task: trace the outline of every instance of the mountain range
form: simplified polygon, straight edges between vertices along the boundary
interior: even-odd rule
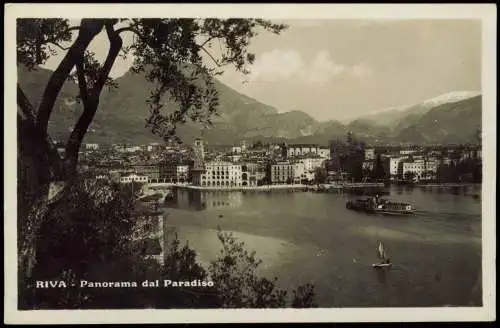
[[[227,145],[237,143],[244,139],[251,142],[257,140],[272,142],[279,142],[285,140],[292,143],[315,143],[326,146],[329,140],[336,138],[343,139],[348,131],[352,131],[358,139],[371,143],[398,143],[403,142],[426,143],[464,143],[475,142],[477,133],[481,126],[481,95],[473,92],[454,92],[417,104],[394,110],[389,110],[361,117],[345,124],[335,120],[319,122],[303,111],[293,111],[281,113],[275,108],[238,92],[216,80],[215,85],[219,93],[219,115],[213,118],[214,125],[206,130],[199,124],[189,122],[178,127],[178,134],[184,142],[189,143],[196,137],[201,136],[211,145]],[[116,80],[119,86],[115,89],[104,89],[100,101],[100,106],[85,138],[84,143],[128,143],[141,144],[161,140],[150,132],[145,126],[145,120],[149,113],[146,101],[153,86],[145,80],[144,75],[128,72]],[[49,132],[55,140],[65,140],[81,111],[80,104],[75,101],[79,88],[73,81],[67,81],[60,93],[49,123]],[[29,99],[37,106],[52,71],[40,67],[32,72],[23,67],[18,67],[18,81]]]

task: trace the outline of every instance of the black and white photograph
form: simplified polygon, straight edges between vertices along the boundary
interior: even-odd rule
[[[6,280],[5,313],[11,323],[97,323],[105,321],[146,323],[238,321],[234,310],[245,310],[240,319],[244,322],[287,321],[421,321],[431,317],[436,321],[495,321],[496,129],[496,8],[492,5],[298,5],[8,4],[6,8],[5,45],[5,198]]]

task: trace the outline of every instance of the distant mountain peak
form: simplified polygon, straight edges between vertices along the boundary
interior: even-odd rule
[[[463,100],[477,96],[482,93],[478,91],[452,91],[427,100],[422,103],[425,107],[435,107],[445,103],[455,102]]]

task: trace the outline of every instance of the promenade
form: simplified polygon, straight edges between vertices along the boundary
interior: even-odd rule
[[[280,184],[272,185],[250,186],[218,186],[214,187],[200,186],[185,183],[181,184],[169,183],[151,183],[147,185],[149,189],[168,189],[175,188],[191,190],[216,191],[267,191],[280,190],[303,191],[314,191],[330,189],[342,190],[343,189],[368,188],[379,188],[384,187],[384,183],[357,183],[335,184],[322,184],[316,185],[294,184]]]
[[[283,185],[273,185],[251,186],[237,186],[229,187],[231,186],[225,187],[208,187],[192,185],[182,185],[174,186],[177,188],[193,190],[214,191],[265,191],[282,190],[303,191],[307,190],[308,186],[300,184],[287,184]]]

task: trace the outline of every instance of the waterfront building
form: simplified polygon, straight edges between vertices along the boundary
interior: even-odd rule
[[[264,170],[262,166],[256,163],[246,163],[242,164],[242,186],[255,186],[259,183],[257,182],[261,180],[265,177],[265,173]]]
[[[177,165],[176,168],[176,182],[179,183],[184,183],[188,181],[189,171],[189,166],[187,165]]]
[[[293,182],[295,184],[299,184],[306,180],[307,180],[305,165],[303,162],[297,162],[299,163],[294,163],[293,171],[294,175]]]
[[[402,164],[402,174],[405,178],[408,172],[412,172],[413,173],[416,180],[419,180],[425,168],[424,160],[417,160],[413,161],[404,161]]]
[[[200,175],[200,179],[193,181],[193,184],[202,186],[211,187],[242,187],[242,166],[230,162],[214,161],[205,163],[205,169]]]
[[[190,170],[192,183],[196,185],[202,185],[202,175],[206,174],[205,159],[205,152],[203,139],[199,138],[195,138],[193,145],[193,162],[192,166]],[[204,181],[205,185],[208,182]]]
[[[294,165],[289,162],[278,162],[270,165],[270,180],[271,184],[291,184],[294,179]]]
[[[177,176],[177,174],[176,163],[172,160],[168,161],[166,161],[162,162],[159,166],[159,177],[160,181],[164,182],[168,182],[171,183],[176,182]]]
[[[403,169],[402,165],[403,161],[408,160],[408,156],[389,156],[385,157],[386,161],[388,158],[389,166],[389,173],[391,180],[398,178],[403,176]]]
[[[160,169],[159,165],[145,164],[136,164],[131,167],[133,168],[135,173],[140,176],[145,176],[149,177],[149,181],[155,182],[159,182],[160,180]]]
[[[437,173],[438,165],[439,164],[438,160],[434,158],[429,158],[431,159],[426,159],[424,163],[425,166],[424,171],[420,177],[420,179],[425,180],[435,179],[437,177]]]
[[[149,179],[147,176],[140,176],[135,174],[131,174],[129,175],[120,177],[120,183],[129,183],[136,182],[143,183],[147,183]]]
[[[325,159],[324,159],[320,157],[307,157],[299,160],[304,164],[304,167],[305,171],[314,171],[315,169],[323,167],[325,163]]]
[[[402,164],[402,174],[404,178],[408,172],[413,172],[414,176],[416,181],[421,180],[431,179],[435,177],[437,173],[438,162],[434,159],[427,159],[429,160],[421,159],[417,159],[412,161],[404,161]]]

